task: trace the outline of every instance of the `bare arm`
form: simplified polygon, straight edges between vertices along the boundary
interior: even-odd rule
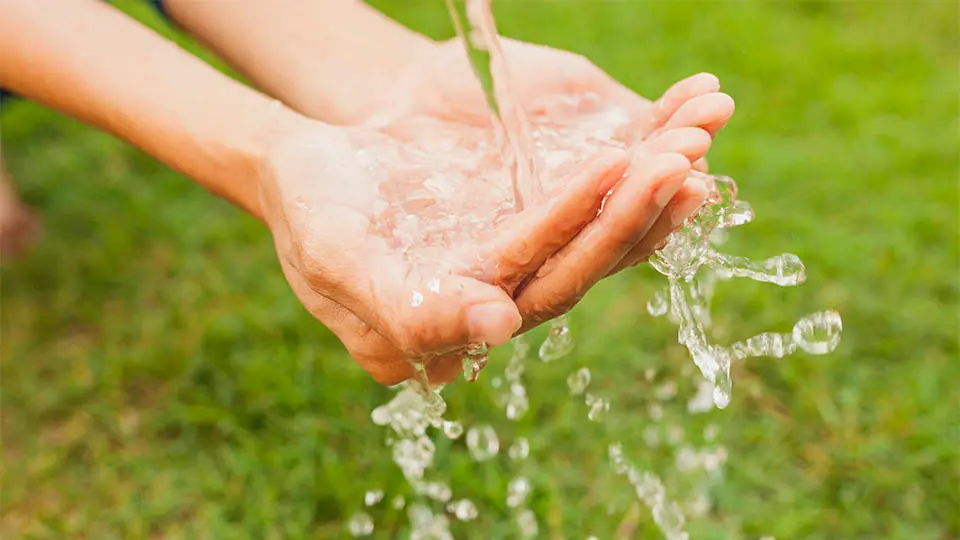
[[[242,72],[264,91],[310,117],[333,123],[348,124],[363,118],[371,110],[379,107],[404,66],[419,58],[419,54],[436,46],[435,42],[402,26],[359,0],[287,0],[281,3],[263,0],[226,1],[166,0],[166,9],[173,19]]]
[[[106,4],[95,0],[11,0],[0,2],[0,86],[57,109],[126,140],[262,219],[256,185],[262,160],[272,139],[300,121],[296,113],[231,79]]]

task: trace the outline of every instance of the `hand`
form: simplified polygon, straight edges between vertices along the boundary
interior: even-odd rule
[[[694,180],[674,182],[657,193],[668,200],[652,200],[651,179],[670,176],[685,158],[696,169],[706,171],[705,155],[715,134],[725,125],[734,112],[734,100],[719,91],[719,81],[711,74],[698,74],[674,84],[654,103],[627,89],[581,55],[504,38],[502,47],[512,78],[512,91],[529,115],[545,114],[543,96],[595,94],[601,101],[627,110],[631,121],[616,136],[631,147],[631,169],[607,202],[603,213],[542,267],[521,292],[516,300],[524,319],[524,330],[569,310],[597,280],[643,261],[665,241],[668,235],[701,205],[706,193],[705,186]],[[413,61],[397,87],[391,89],[390,104],[370,114],[370,122],[388,122],[419,114],[474,125],[490,125],[489,109],[458,39],[424,50],[419,61]],[[502,116],[509,122],[511,111],[502,111]]]
[[[594,217],[605,193],[620,179],[629,164],[625,153],[613,150],[592,160],[566,182],[566,189],[501,221],[486,234],[441,253],[439,261],[446,270],[438,273],[435,266],[407,258],[383,236],[372,231],[382,180],[404,200],[406,185],[403,169],[387,167],[383,179],[364,166],[357,152],[376,152],[385,135],[361,128],[338,128],[310,121],[277,141],[269,151],[262,184],[260,206],[264,219],[272,231],[282,269],[294,292],[307,309],[339,337],[355,360],[379,382],[391,385],[412,376],[408,358],[426,363],[431,380],[448,382],[459,374],[460,350],[470,343],[503,344],[521,327],[521,317],[511,296],[518,286]]]

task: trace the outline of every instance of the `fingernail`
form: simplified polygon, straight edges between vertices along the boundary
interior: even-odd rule
[[[697,78],[695,86],[695,91],[705,93],[718,91],[720,87],[720,80],[713,74],[704,72],[697,75]]]
[[[661,208],[666,207],[676,194],[684,183],[687,174],[683,173],[670,178],[661,183],[654,194],[654,203]]]
[[[507,342],[520,327],[522,323],[522,319],[515,308],[502,302],[491,302],[470,307],[467,313],[470,337],[473,342],[485,342],[490,346],[500,345]]]

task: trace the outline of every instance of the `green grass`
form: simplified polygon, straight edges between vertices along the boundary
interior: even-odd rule
[[[639,538],[659,537],[646,511],[637,512],[626,480],[610,475],[605,447],[620,438],[634,461],[663,474],[671,495],[682,500],[702,477],[676,473],[669,445],[649,449],[642,440],[657,383],[679,380],[681,398],[665,403],[663,424],[682,425],[686,441],[699,445],[707,422],[717,424],[730,456],[722,477],[707,480],[714,506],[689,526],[694,538],[863,539],[945,539],[960,536],[958,482],[958,183],[958,11],[954,3],[502,2],[497,11],[505,35],[580,51],[637,91],[652,96],[686,74],[710,69],[738,101],[738,112],[711,152],[713,169],[736,177],[759,219],[733,233],[725,251],[757,256],[794,251],[808,264],[808,285],[791,290],[740,281],[720,287],[714,317],[730,339],[770,329],[786,330],[802,313],[833,307],[845,317],[843,343],[831,356],[752,360],[735,368],[735,399],[728,410],[690,417],[683,410],[694,381],[668,321],[648,317],[643,306],[659,280],[649,267],[606,281],[575,312],[576,354],[550,365],[531,362],[528,372],[532,409],[520,423],[509,423],[491,403],[489,383],[448,388],[451,417],[496,425],[505,444],[522,433],[531,439],[533,455],[519,470],[504,457],[479,465],[466,458],[462,441],[440,444],[438,470],[452,482],[455,494],[477,500],[484,514],[469,527],[454,525],[457,537],[487,539],[515,535],[503,497],[506,482],[521,469],[536,485],[532,503],[544,538],[612,537],[619,526]],[[3,145],[8,164],[26,199],[45,214],[46,237],[29,256],[2,268],[2,533],[4,538],[332,538],[344,535],[344,523],[369,488],[408,493],[368,412],[390,395],[356,368],[331,334],[302,311],[279,272],[268,235],[257,223],[130,147],[29,103],[14,103],[3,114]],[[564,376],[580,364],[592,367],[596,391],[611,398],[614,408],[605,424],[586,423],[584,407],[566,395]],[[450,34],[441,2],[379,3],[400,20],[439,38]],[[378,537],[390,538],[405,531],[401,514],[382,506],[375,510]],[[155,26],[164,27],[143,6],[121,5]],[[644,371],[656,367],[656,380],[646,381]]]

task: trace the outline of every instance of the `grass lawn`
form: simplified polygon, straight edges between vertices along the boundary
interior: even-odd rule
[[[510,538],[516,534],[503,496],[508,479],[521,472],[535,484],[531,503],[544,538],[660,537],[647,511],[637,508],[626,480],[610,474],[606,446],[621,439],[631,460],[663,475],[670,496],[683,501],[705,488],[712,506],[688,526],[694,539],[946,539],[960,536],[958,481],[958,328],[958,147],[958,7],[952,2],[543,2],[503,1],[498,8],[499,26],[509,36],[580,51],[643,95],[656,96],[670,83],[696,71],[712,70],[738,102],[738,113],[712,149],[712,168],[736,177],[758,220],[733,232],[723,251],[760,257],[791,251],[807,262],[808,284],[794,290],[735,280],[718,289],[714,317],[727,340],[767,330],[785,331],[805,312],[833,308],[844,315],[844,340],[833,355],[751,360],[735,367],[734,401],[727,410],[692,416],[684,411],[694,380],[669,322],[648,316],[643,306],[660,280],[649,267],[616,277],[597,287],[573,315],[578,344],[575,354],[549,365],[531,361],[527,373],[532,409],[519,423],[508,422],[492,403],[490,382],[449,387],[450,417],[495,425],[505,446],[520,434],[531,439],[532,457],[519,466],[505,456],[479,465],[468,458],[463,441],[439,442],[437,473],[483,511],[469,527],[453,524],[457,538]],[[280,275],[267,230],[133,148],[34,105],[19,101],[3,111],[3,151],[26,200],[43,211],[47,236],[27,257],[2,266],[2,477],[0,534],[5,538],[333,538],[346,536],[345,523],[369,488],[410,495],[368,412],[391,395],[357,368],[329,332],[303,312]],[[721,476],[681,473],[674,466],[676,444],[644,442],[648,427],[699,446],[710,423],[730,456]],[[435,38],[451,35],[441,1],[377,2],[387,13]],[[614,408],[604,423],[587,423],[583,405],[567,396],[565,375],[584,364],[593,370],[593,390],[611,399]],[[383,503],[373,510],[379,539],[404,533],[404,515]],[[127,0],[120,7],[165,32],[173,33],[144,6]],[[679,384],[679,397],[659,403],[654,390],[671,379]],[[488,382],[502,367],[501,353],[483,376]],[[658,423],[648,412],[658,402],[664,411]]]

